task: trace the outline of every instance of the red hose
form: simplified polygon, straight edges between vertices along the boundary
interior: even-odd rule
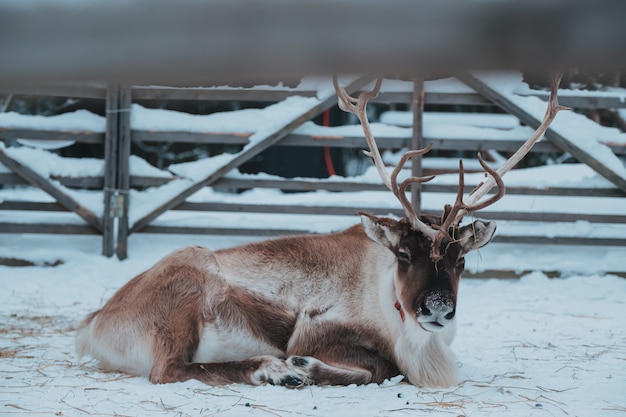
[[[332,160],[330,147],[326,146],[324,148],[324,158],[327,171],[329,176],[333,176],[336,174]],[[323,126],[330,126],[330,110],[328,109],[323,112],[322,116],[322,120]]]

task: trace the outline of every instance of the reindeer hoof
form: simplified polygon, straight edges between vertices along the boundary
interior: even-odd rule
[[[294,376],[289,375],[284,378],[280,381],[280,385],[285,387],[288,388],[300,388],[305,385],[305,383],[301,378]]]
[[[290,358],[292,365],[300,367],[305,367],[309,365],[309,362],[307,358],[298,356],[294,356]]]
[[[259,361],[259,367],[253,374],[250,382],[254,385],[261,385],[265,384],[278,385],[290,388],[298,388],[303,386],[307,383],[308,379],[306,371],[300,367],[296,366],[288,359],[286,360],[271,356],[263,356],[255,358]]]

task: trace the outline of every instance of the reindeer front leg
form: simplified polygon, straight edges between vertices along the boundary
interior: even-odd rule
[[[311,356],[292,356],[286,360],[293,365],[303,370],[307,375],[307,383],[313,385],[352,385],[350,384],[363,385],[372,382],[372,372],[365,369],[341,367],[330,365],[318,359]]]
[[[400,373],[396,365],[373,347],[372,339],[368,337],[368,332],[351,329],[346,327],[322,326],[300,344],[297,340],[292,341],[291,346],[287,353],[291,355],[286,361],[291,365],[301,369],[308,375],[308,384],[323,385],[341,385],[379,383]]]
[[[224,385],[234,383],[243,383],[255,385],[262,385],[267,384],[284,386],[290,388],[297,388],[303,386],[307,380],[306,370],[301,367],[293,365],[288,361],[269,355],[263,355],[240,361],[235,361],[215,363],[191,363],[180,366],[171,374],[175,379],[169,380],[152,382],[174,382],[195,379],[210,385]]]

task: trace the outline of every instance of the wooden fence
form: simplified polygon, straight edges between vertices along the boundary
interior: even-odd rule
[[[238,175],[237,168],[272,146],[364,148],[366,143],[358,130],[339,133],[332,128],[309,131],[301,127],[324,111],[337,105],[333,88],[308,88],[303,84],[296,88],[261,87],[249,88],[189,88],[113,85],[51,85],[6,89],[6,93],[95,99],[103,103],[106,110],[101,129],[87,130],[44,128],[3,124],[0,117],[0,138],[9,144],[18,139],[41,139],[102,145],[102,170],[101,174],[66,177],[42,172],[35,160],[19,156],[13,147],[0,147],[0,162],[6,169],[0,172],[0,185],[6,193],[0,199],[0,208],[6,215],[0,223],[0,233],[102,234],[103,255],[127,257],[128,235],[135,233],[180,233],[270,235],[307,232],[320,216],[352,216],[358,209],[380,214],[403,214],[399,207],[342,203],[299,205],[286,203],[264,204],[215,196],[203,202],[190,197],[205,189],[231,189],[270,188],[296,192],[322,190],[337,192],[337,200],[347,193],[386,190],[379,180],[347,177],[342,179],[282,178],[267,175],[251,176]],[[382,148],[395,150],[432,142],[437,151],[479,150],[509,152],[518,148],[539,121],[537,117],[486,80],[466,74],[455,80],[426,82],[423,90],[411,83],[396,83],[382,91],[375,102],[405,105],[413,109],[412,120],[418,121],[417,127],[389,134],[383,129],[377,139]],[[180,124],[164,129],[153,129],[130,119],[144,109],[135,103],[147,100],[170,100],[280,103],[297,97],[297,106],[289,106],[289,116],[258,131],[245,130],[224,132],[217,129],[181,129]],[[604,180],[590,185],[554,181],[549,186],[518,183],[507,186],[507,196],[522,195],[618,199],[626,197],[626,180],[619,169],[557,129],[551,129],[532,152],[568,153],[591,168]],[[210,159],[211,169],[191,178],[167,172],[160,176],[133,175],[130,165],[131,144],[140,142],[160,143],[223,144],[238,147],[238,152]],[[491,106],[495,104],[530,127],[485,130],[489,137],[438,134],[429,130],[429,112],[420,113],[421,105]],[[310,224],[278,229],[243,226],[239,223],[214,225],[159,222],[163,215],[172,211],[238,213],[273,213],[309,215]],[[617,212],[597,212],[492,210],[479,213],[481,217],[508,222],[561,222],[571,225],[581,221],[618,228],[626,224],[626,214]],[[597,235],[584,233],[560,236],[546,236],[512,232],[497,235],[500,242],[531,242],[577,244],[626,245],[623,233]],[[562,91],[560,102],[578,109],[613,109],[626,107],[621,94],[596,94]],[[133,190],[169,186],[174,190],[155,200],[152,208],[133,214],[132,210],[140,192]],[[421,196],[455,193],[456,185],[449,180],[425,184],[414,192],[414,201],[421,201]],[[29,184],[42,190],[55,201],[12,199],[8,189]],[[83,221],[45,220],[25,221],[19,217],[28,212],[74,213]],[[90,189],[102,196],[102,206],[83,204],[73,189]],[[626,141],[607,141],[601,148],[617,160],[626,154]],[[348,80],[347,90],[356,93],[372,81],[369,77]],[[432,207],[422,205],[424,212],[435,212]],[[545,97],[539,92],[528,92],[533,95]],[[419,122],[425,115],[423,127]]]

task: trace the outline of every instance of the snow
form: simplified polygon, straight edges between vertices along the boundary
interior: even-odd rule
[[[293,119],[294,114],[300,112],[312,103],[318,102],[317,98],[298,97],[294,96],[261,109],[245,109],[233,111],[212,113],[208,115],[196,115],[170,110],[145,108],[137,104],[132,104],[131,119],[131,128],[135,130],[162,131],[195,132],[211,132],[249,134],[254,132],[258,135],[261,132],[284,125],[286,121]]]
[[[561,111],[549,128],[573,143],[596,160],[600,162],[617,175],[626,180],[626,168],[623,162],[606,146],[601,143],[602,141],[620,143],[624,143],[625,134],[614,128],[603,127],[589,119],[568,111]],[[546,103],[537,97],[524,97],[517,94],[517,90],[523,83],[521,73],[500,72],[500,73],[489,72],[480,74],[478,78],[487,82],[489,86],[505,96],[525,111],[531,114],[538,120],[542,120],[545,112]]]
[[[0,128],[7,129],[11,128],[18,129],[33,129],[51,131],[59,130],[80,131],[84,131],[102,133],[105,131],[105,118],[85,110],[76,110],[76,111],[54,116],[26,115],[13,112],[0,113]]]
[[[622,324],[626,308],[626,280],[614,275],[578,272],[558,279],[550,279],[541,272],[530,273],[519,280],[462,280],[458,308],[459,330],[453,347],[457,355],[461,381],[457,386],[445,389],[425,389],[409,385],[396,378],[381,385],[338,387],[307,387],[295,391],[273,386],[255,387],[240,385],[211,387],[195,381],[165,385],[152,385],[144,378],[100,371],[92,361],[79,362],[73,350],[74,328],[85,315],[101,306],[120,286],[174,248],[192,244],[203,244],[214,249],[238,244],[252,239],[220,236],[179,236],[135,235],[131,237],[129,260],[121,261],[98,256],[99,238],[90,236],[63,237],[16,235],[0,235],[3,256],[28,254],[30,259],[40,262],[62,260],[60,266],[0,267],[0,415],[161,415],[165,416],[218,415],[235,416],[244,415],[317,416],[340,415],[379,416],[409,415],[588,416],[621,416],[626,408],[624,393],[626,377],[626,330]],[[531,251],[517,245],[490,252],[490,245],[481,250],[481,257],[468,261],[468,266],[498,257],[507,266],[512,258],[534,256]],[[557,253],[547,257],[544,250],[543,257],[552,259],[552,268],[556,270],[583,252]],[[612,262],[623,269],[624,247]],[[600,256],[595,262],[607,262]]]
[[[339,387],[306,387],[297,391],[274,386],[254,387],[242,385],[211,387],[195,381],[154,386],[145,378],[102,372],[93,361],[80,362],[73,350],[74,329],[84,316],[100,307],[119,287],[172,250],[196,243],[215,249],[246,243],[260,238],[227,236],[133,234],[130,238],[128,260],[101,257],[101,237],[0,234],[0,258],[26,258],[36,265],[24,267],[0,266],[0,415],[48,415],[297,416],[493,415],[502,416],[623,416],[626,411],[626,329],[622,323],[626,312],[626,247],[612,246],[567,246],[493,243],[467,257],[467,274],[489,271],[496,279],[462,279],[457,314],[459,329],[453,348],[457,355],[461,382],[447,389],[425,389],[409,385],[396,378],[378,385]],[[293,99],[264,109],[198,117],[133,106],[133,128],[251,133],[251,142],[316,102],[319,98]],[[243,223],[261,228],[300,229],[321,233],[346,227],[359,221],[355,216],[312,216],[284,214],[200,213],[173,211],[159,217],[154,225],[236,227]],[[212,201],[257,204],[323,205],[398,208],[387,192],[284,194],[276,190],[251,190],[236,196],[205,187],[187,201]],[[158,188],[131,192],[131,223],[235,156],[230,154],[158,170],[137,157],[131,157],[131,175],[170,177],[173,172],[183,177]],[[506,195],[493,210],[573,212],[626,215],[626,200],[619,198],[565,197]],[[613,188],[609,182],[582,164],[541,167],[510,172],[505,178],[507,185]],[[8,148],[0,146],[9,155],[45,176],[102,176],[102,160],[62,158],[40,149]],[[624,224],[600,225],[582,221],[573,223],[498,222],[498,233],[545,236],[624,236]],[[0,221],[31,222],[83,223],[74,213],[39,213],[0,211]],[[48,126],[53,130],[76,128],[97,131],[95,119],[84,113],[85,125],[81,125],[76,114],[61,122],[53,118],[29,118],[21,128]],[[27,187],[0,190],[0,200],[52,201],[50,196]],[[102,191],[63,190],[97,214],[102,214]],[[452,195],[424,193],[424,207],[432,210],[453,199]],[[332,177],[326,181],[380,182],[372,169],[355,178]],[[406,129],[376,124],[379,134],[406,134]],[[457,175],[440,175],[433,182],[457,184]],[[275,178],[266,174],[254,176],[231,171],[229,178]],[[506,118],[493,121],[501,129],[515,129]],[[348,127],[327,131],[338,136],[355,134]],[[467,174],[468,185],[481,181],[481,174]],[[300,129],[309,132],[318,128],[308,122]],[[457,135],[463,123],[448,128]],[[520,279],[503,279],[512,273],[524,276]],[[387,88],[404,88],[401,81]],[[8,115],[0,125],[10,124]],[[463,90],[462,84],[448,88]],[[167,118],[168,124],[154,125]]]

